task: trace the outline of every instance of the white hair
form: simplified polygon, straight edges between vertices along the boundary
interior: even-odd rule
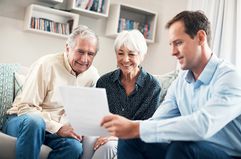
[[[77,27],[73,29],[73,31],[69,36],[66,42],[68,46],[72,47],[71,48],[75,47],[76,42],[76,38],[79,37],[81,39],[95,40],[96,42],[96,53],[99,49],[99,41],[98,37],[95,32],[86,26],[84,25],[81,25],[77,26]]]
[[[139,30],[133,29],[135,30],[131,30],[127,31],[126,30],[119,33],[114,43],[114,47],[116,54],[121,47],[125,47],[129,49],[130,50],[138,52],[139,54],[142,58],[142,60],[147,52],[147,47],[146,40],[143,35]]]

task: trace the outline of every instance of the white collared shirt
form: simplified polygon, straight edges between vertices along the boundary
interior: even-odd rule
[[[17,114],[19,115],[27,113],[36,113],[41,115],[46,123],[46,130],[51,133],[56,133],[63,125],[68,123],[65,113],[62,101],[58,92],[59,86],[69,85],[76,86],[90,87],[94,87],[99,77],[98,72],[94,66],[92,66],[87,70],[77,76],[69,64],[66,53],[59,54],[55,54],[47,55],[43,57],[38,60],[32,65],[28,75],[27,75],[22,91],[15,99],[12,108],[8,110],[7,114]]]

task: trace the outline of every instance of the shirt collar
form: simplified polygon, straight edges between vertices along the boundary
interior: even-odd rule
[[[143,87],[144,83],[145,76],[147,75],[147,72],[142,69],[142,67],[140,67],[140,73],[137,79],[136,84],[138,84],[138,85]],[[117,70],[113,73],[112,79],[114,83],[116,81],[118,80],[120,83],[120,78],[121,70],[119,69]]]
[[[112,78],[113,82],[117,81],[119,79],[121,71],[120,69],[116,69],[118,70],[114,71]]]
[[[140,67],[140,73],[138,77],[136,82],[139,86],[143,87],[144,85],[145,80],[145,76],[147,76],[147,72],[142,69],[142,67]]]
[[[64,63],[65,67],[69,73],[70,72],[72,75],[76,76],[76,74],[72,69],[72,68],[69,63],[68,58],[67,52],[64,52]]]
[[[204,84],[209,84],[217,68],[218,62],[219,64],[217,56],[214,54],[213,54],[207,64],[204,69],[201,73],[197,81],[198,81]],[[185,78],[188,83],[190,83],[195,82],[193,72],[189,70],[187,73],[186,78]]]

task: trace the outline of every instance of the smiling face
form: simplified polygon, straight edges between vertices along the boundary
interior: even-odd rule
[[[139,69],[138,67],[141,61],[141,57],[139,53],[135,51],[130,50],[127,48],[123,46],[119,48],[116,53],[117,59],[117,64],[118,66],[121,70],[123,74],[129,74],[136,73]]]
[[[198,36],[196,36],[193,38],[192,38],[185,32],[185,28],[183,22],[181,21],[177,21],[170,26],[169,31],[169,40],[172,51],[172,55],[176,57],[180,64],[181,68],[185,70],[189,69],[192,70],[197,68],[201,62],[201,55],[202,57],[200,42]]]
[[[77,36],[76,38],[75,45],[74,47],[66,46],[66,50],[68,58],[69,63],[72,69],[76,74],[77,75],[84,72],[85,71],[91,66],[94,58],[96,54],[96,40],[90,39],[82,39]]]

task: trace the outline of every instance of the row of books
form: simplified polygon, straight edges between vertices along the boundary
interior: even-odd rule
[[[105,10],[103,9],[105,1],[106,0],[76,0],[75,3],[75,7],[79,8],[93,11],[101,13]]]
[[[150,24],[148,23],[142,23],[129,19],[124,18],[120,18],[119,20],[118,27],[118,32],[120,32],[124,30],[129,30],[136,29],[140,30],[140,31],[144,36],[147,39],[152,39],[152,36],[150,28]]]
[[[30,25],[31,28],[45,31],[67,35],[70,33],[70,27],[71,29],[70,23],[63,23],[55,22],[51,20],[43,18],[31,17],[31,21]]]

